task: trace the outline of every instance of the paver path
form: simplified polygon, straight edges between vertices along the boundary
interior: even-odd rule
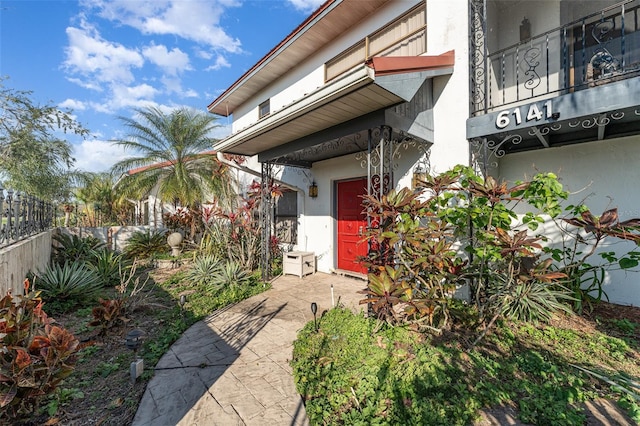
[[[317,302],[319,315],[332,306],[331,289],[333,284],[334,301],[359,311],[358,302],[363,296],[355,293],[365,286],[365,282],[338,276],[318,273],[302,279],[291,276],[283,276],[274,281],[272,289],[230,307],[218,311],[189,328],[161,359],[156,367],[157,371],[147,387],[133,422],[133,426],[196,425],[308,425],[304,406],[299,395],[296,391],[289,362],[292,354],[292,344],[299,330],[313,318],[310,308],[311,302]]]

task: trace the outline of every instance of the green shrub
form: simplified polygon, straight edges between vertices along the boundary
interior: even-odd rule
[[[105,244],[98,239],[92,236],[82,237],[75,235],[61,233],[53,236],[53,239],[58,243],[53,245],[52,254],[52,261],[60,265],[67,263],[91,261],[97,252],[105,249]]]
[[[83,302],[96,300],[102,292],[104,288],[104,283],[98,275],[92,270],[82,263],[77,262],[75,263],[65,263],[64,265],[54,264],[47,266],[44,270],[39,272],[36,277],[35,286],[42,291],[43,296],[46,300],[55,301],[58,303],[69,302],[68,305],[72,306]]]
[[[166,238],[166,232],[158,230],[147,230],[143,231],[137,231],[132,234],[128,241],[124,251],[126,255],[132,258],[146,258],[161,254],[168,252],[169,247]]]
[[[41,398],[54,392],[58,384],[73,371],[75,363],[75,355],[79,349],[79,341],[64,328],[52,325],[52,321],[42,309],[43,304],[38,292],[28,292],[28,280],[25,295],[14,298],[8,294],[0,302],[0,365],[0,424],[15,424],[21,417],[31,415],[36,409]]]
[[[195,258],[193,264],[187,271],[185,275],[185,279],[191,282],[196,286],[201,285],[207,285],[211,283],[213,277],[221,267],[221,261],[216,257],[212,255],[203,255]]]
[[[232,261],[223,262],[218,269],[213,272],[208,283],[215,288],[228,287],[237,288],[251,283],[253,279],[252,274],[242,267],[240,263]]]
[[[94,252],[93,257],[87,262],[90,269],[92,269],[101,279],[107,287],[119,285],[122,277],[131,269],[132,263],[124,254],[105,249]]]

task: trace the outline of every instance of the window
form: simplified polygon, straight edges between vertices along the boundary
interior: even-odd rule
[[[270,100],[266,100],[266,101],[259,105],[259,118],[262,118],[270,114]]]
[[[291,191],[284,191],[282,195],[278,200],[275,210],[275,219],[276,235],[280,243],[289,244],[293,245],[297,243],[297,192]]]

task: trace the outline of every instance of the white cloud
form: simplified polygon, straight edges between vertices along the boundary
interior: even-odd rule
[[[98,92],[102,92],[104,90],[103,89],[99,84],[95,84],[95,82],[87,81],[82,80],[78,78],[75,78],[67,77],[67,80],[79,86],[90,90],[94,90]]]
[[[108,171],[112,165],[119,161],[131,156],[131,153],[126,153],[123,148],[108,141],[100,140],[85,140],[80,143],[73,145],[75,159],[77,168],[84,171],[99,172]]]
[[[231,67],[231,64],[227,61],[225,57],[218,55],[213,65],[210,66],[205,69],[206,71],[217,70],[221,69],[222,67],[227,68]]]
[[[309,13],[315,11],[319,6],[323,4],[326,0],[287,0],[290,4],[294,6],[294,8],[302,12]]]
[[[144,60],[141,54],[133,49],[129,49],[118,43],[106,41],[93,29],[89,27],[83,28],[68,27],[66,31],[69,39],[69,46],[65,49],[66,57],[64,66],[70,73],[81,75],[89,85],[96,81],[101,82],[112,82],[131,83],[134,79],[131,69],[143,67]]]
[[[186,70],[191,70],[191,68],[188,55],[180,50],[179,48],[175,48],[169,51],[166,46],[153,44],[143,49],[143,53],[144,57],[161,68],[168,74],[172,75],[176,75]]]
[[[151,105],[155,105],[153,98],[158,94],[158,90],[147,84],[141,84],[136,86],[119,86],[117,85],[112,87],[112,98],[108,105],[113,110],[117,110],[121,108],[135,107],[136,108]]]
[[[84,102],[72,99],[67,99],[58,105],[61,108],[68,108],[74,110],[80,111],[84,110],[88,107],[87,106]]]
[[[220,19],[226,8],[239,7],[240,3],[234,0],[142,0],[138,1],[124,0],[87,0],[81,4],[90,9],[96,9],[101,17],[135,28],[145,34],[172,35],[217,49],[221,49],[230,52],[241,52],[241,41],[228,35],[220,25]]]

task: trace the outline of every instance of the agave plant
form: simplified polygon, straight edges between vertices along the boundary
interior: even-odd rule
[[[211,284],[212,279],[222,267],[222,263],[216,256],[210,255],[204,255],[196,257],[190,269],[186,272],[185,279],[191,282],[195,285],[206,285]]]
[[[54,264],[48,266],[37,274],[36,283],[35,283],[45,299],[54,300],[58,302],[69,301],[79,303],[85,301],[91,301],[97,299],[102,292],[104,287],[104,283],[96,273],[83,263],[76,262],[74,263],[65,263],[64,265]]]
[[[220,266],[212,275],[209,284],[215,287],[239,287],[250,283],[252,279],[252,275],[245,269],[244,269],[240,263],[232,261],[227,261]]]

